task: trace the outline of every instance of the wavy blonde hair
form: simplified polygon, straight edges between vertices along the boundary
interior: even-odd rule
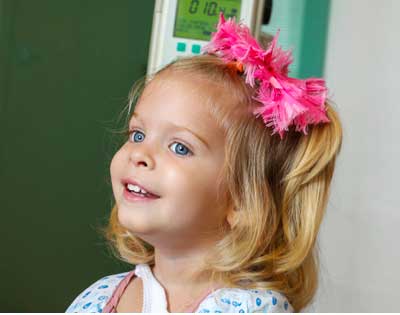
[[[278,134],[271,136],[271,130],[267,128],[260,117],[256,117],[251,113],[253,108],[260,105],[253,98],[255,90],[245,83],[244,77],[236,73],[219,58],[211,55],[202,55],[177,59],[150,77],[145,77],[134,84],[129,94],[128,103],[129,109],[140,96],[144,89],[153,79],[166,74],[187,74],[191,77],[203,78],[220,87],[220,91],[226,91],[229,106],[223,106],[210,96],[209,108],[219,126],[225,130],[226,138],[225,154],[226,158],[222,173],[230,202],[234,207],[237,220],[234,225],[224,224],[221,228],[223,237],[210,251],[206,269],[211,271],[213,278],[222,279],[227,287],[234,287],[275,290],[285,295],[297,313],[312,301],[318,286],[318,253],[315,246],[319,229],[327,204],[336,158],[340,151],[342,142],[342,128],[338,115],[329,102],[325,102],[330,123],[309,125],[308,135],[295,131],[292,125],[282,141]],[[102,231],[117,258],[134,265],[141,263],[154,264],[154,248],[143,240],[131,233],[118,222],[117,205],[113,206],[108,224]]]

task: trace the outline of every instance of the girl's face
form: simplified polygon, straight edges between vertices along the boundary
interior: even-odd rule
[[[209,245],[211,241],[217,237],[215,228],[227,217],[225,200],[217,200],[217,182],[224,160],[224,150],[225,136],[208,112],[199,92],[207,93],[214,87],[209,84],[200,86],[203,82],[184,77],[165,80],[155,79],[147,86],[135,108],[135,114],[128,123],[131,131],[129,138],[112,159],[110,168],[113,192],[118,209],[118,218],[120,223],[131,232],[156,247],[191,248],[196,245]],[[124,196],[125,185],[122,180],[127,178],[134,181],[161,197],[148,201],[129,201]]]

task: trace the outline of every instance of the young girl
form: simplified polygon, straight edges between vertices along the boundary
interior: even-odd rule
[[[322,79],[298,80],[287,76],[292,55],[276,47],[277,35],[265,52],[252,36],[246,26],[231,19],[226,21],[221,13],[217,29],[202,55],[178,59],[159,71],[141,86],[136,84],[129,95],[129,108],[138,99],[130,119],[126,141],[111,161],[110,172],[115,202],[105,234],[115,249],[118,258],[135,266],[131,271],[104,277],[91,285],[75,299],[65,312],[298,312],[310,303],[317,289],[318,263],[315,242],[327,202],[336,159],[341,147],[342,133],[339,117],[326,100],[326,88]]]

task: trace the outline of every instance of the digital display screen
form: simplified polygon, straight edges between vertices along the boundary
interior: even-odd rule
[[[174,31],[173,37],[177,37],[209,41],[211,37],[211,33],[216,31],[216,26],[218,22],[220,10],[224,13],[224,17],[227,19],[234,16],[236,17],[236,22],[238,22],[240,18],[241,0],[222,0],[218,1],[198,0],[178,0],[177,7]]]

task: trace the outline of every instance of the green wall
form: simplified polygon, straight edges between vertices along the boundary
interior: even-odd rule
[[[102,0],[0,0],[0,152],[1,258],[0,312],[63,312],[76,296],[92,283],[105,275],[129,270],[130,266],[117,262],[108,251],[96,229],[104,223],[110,211],[112,194],[109,178],[109,164],[115,149],[110,129],[115,129],[117,116],[125,106],[129,88],[134,81],[145,74],[154,5],[154,1],[120,0],[116,1]]]

